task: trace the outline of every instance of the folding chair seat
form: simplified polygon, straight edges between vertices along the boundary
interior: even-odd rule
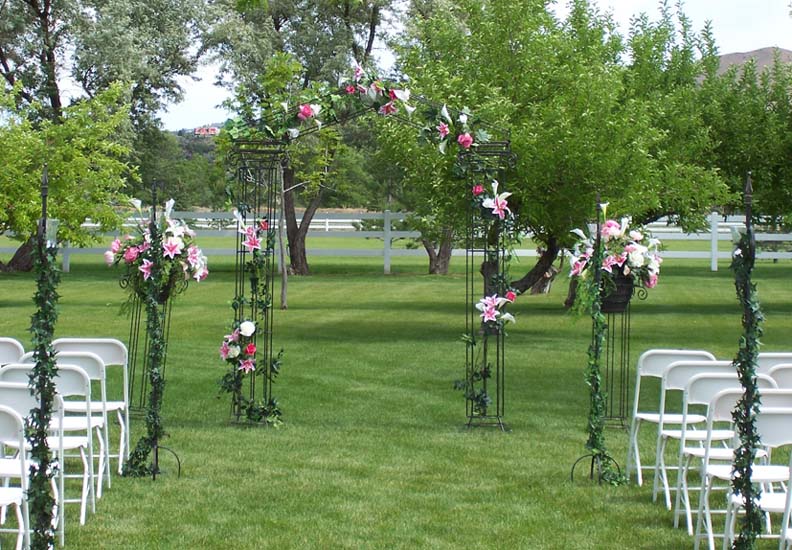
[[[109,457],[118,459],[118,473],[122,475],[124,462],[129,458],[130,446],[129,394],[128,352],[125,345],[119,340],[111,338],[58,338],[52,342],[53,348],[59,352],[73,352],[86,351],[96,354],[101,359],[108,370],[113,367],[119,368],[122,373],[122,395],[120,400],[106,400],[105,405],[108,413],[115,411],[120,428],[118,454],[109,453]]]
[[[50,427],[58,436],[49,438],[49,445],[57,454],[61,467],[58,471],[59,495],[59,528],[62,533],[64,519],[63,504],[80,502],[80,524],[85,524],[87,507],[90,501],[91,511],[95,513],[95,480],[93,464],[93,430],[92,417],[89,413],[90,394],[90,380],[85,372],[78,366],[58,364],[58,374],[54,380],[56,387],[58,403],[58,414],[54,414]],[[33,368],[31,364],[18,363],[7,365],[0,369],[0,382],[22,385],[30,396],[28,381]],[[85,406],[82,417],[65,417],[63,397],[78,396],[84,400]],[[80,499],[67,499],[64,490],[64,483],[67,478],[77,477],[83,481]],[[69,452],[77,452],[83,466],[81,474],[66,474],[65,462]],[[80,435],[65,435],[65,432],[76,432]],[[26,411],[39,406],[34,399],[34,405]]]
[[[731,361],[692,361],[686,360],[671,363],[663,372],[661,380],[661,390],[655,454],[653,493],[653,501],[657,500],[661,485],[664,494],[666,508],[671,511],[672,507],[670,495],[671,491],[668,482],[668,471],[677,470],[677,466],[666,466],[664,457],[665,445],[663,431],[669,429],[669,425],[679,425],[682,421],[682,413],[668,413],[670,392],[683,392],[687,384],[692,377],[703,373],[724,374],[734,374],[735,370]],[[689,414],[686,420],[688,424],[703,423],[706,419],[705,415]]]
[[[7,337],[0,337],[0,365],[5,365],[3,364],[18,362],[25,352],[21,343],[15,339]]]
[[[0,507],[5,508],[13,505],[15,509],[17,522],[17,538],[16,549],[30,548],[30,527],[27,495],[28,485],[28,474],[26,453],[17,451],[15,458],[0,458],[0,477],[7,479],[18,479],[18,486],[6,486],[0,487]],[[24,425],[23,417],[13,409],[0,404],[0,444],[10,443],[18,449],[23,449],[25,444]],[[1,532],[14,532],[9,528],[0,528]]]
[[[57,365],[67,364],[77,366],[84,370],[91,381],[97,382],[99,389],[99,400],[92,391],[92,400],[88,403],[83,399],[73,400],[64,400],[65,419],[67,431],[83,430],[85,420],[77,421],[75,416],[84,418],[86,407],[89,407],[92,415],[92,426],[96,431],[99,444],[99,455],[96,497],[101,499],[104,480],[111,486],[109,455],[109,423],[107,417],[107,400],[105,366],[100,357],[90,352],[58,352],[55,358]],[[23,362],[30,363],[34,362],[33,353],[27,353],[22,358]]]
[[[695,536],[695,549],[698,550],[701,540],[707,537],[709,550],[714,550],[714,530],[712,526],[712,512],[710,505],[710,497],[715,481],[721,481],[730,484],[732,477],[732,466],[734,449],[739,442],[736,438],[732,447],[726,450],[712,446],[712,439],[708,437],[705,441],[700,471],[701,485]],[[720,391],[712,400],[708,409],[707,429],[712,430],[715,423],[732,422],[732,413],[745,390],[741,387]],[[765,388],[760,391],[763,406],[786,408],[792,407],[792,390]],[[753,480],[760,484],[786,479],[786,466],[776,466],[765,464],[756,464],[753,471]],[[767,460],[768,453],[763,449],[757,449],[757,459]],[[757,375],[757,380],[760,385],[763,375]],[[720,462],[713,465],[712,460]],[[725,513],[726,509],[719,512]]]
[[[735,434],[730,425],[724,430],[713,425],[715,421],[711,407],[713,399],[725,390],[734,390],[741,391],[741,384],[736,372],[725,374],[706,373],[693,376],[688,382],[683,394],[683,421],[679,430],[663,429],[664,446],[670,438],[679,440],[679,449],[674,519],[674,526],[678,528],[680,515],[685,514],[688,534],[694,535],[687,477],[691,461],[697,459],[718,460],[732,462]],[[707,430],[696,429],[686,421],[692,406],[706,406]],[[770,376],[759,374],[757,378],[757,386],[761,390],[778,388]],[[721,442],[723,447],[713,447],[713,442]]]
[[[654,465],[643,466],[640,457],[638,437],[641,422],[648,422],[657,425],[660,417],[659,409],[639,411],[639,405],[642,380],[648,378],[661,379],[664,371],[671,363],[678,361],[715,361],[715,357],[709,352],[697,350],[661,349],[652,349],[642,353],[638,360],[636,368],[636,380],[634,392],[633,409],[628,446],[628,455],[626,463],[626,475],[630,479],[631,473],[635,469],[638,486],[642,485],[642,470],[654,469]],[[681,422],[681,415],[668,414],[664,417],[667,425]]]
[[[781,389],[792,389],[792,363],[782,363],[774,366],[769,370],[769,374],[776,382]]]
[[[775,468],[779,475],[774,479],[768,480],[757,501],[759,508],[766,514],[775,513],[782,514],[782,522],[779,536],[768,533],[759,536],[766,538],[779,538],[779,549],[788,547],[791,529],[789,524],[792,504],[792,452],[787,465],[779,467],[757,465],[752,468],[752,482],[757,477],[762,479],[762,468],[770,469]],[[756,416],[756,427],[761,439],[762,445],[768,448],[773,449],[783,446],[792,445],[792,408],[778,408],[762,405]],[[724,549],[730,547],[734,536],[734,526],[736,515],[743,503],[740,495],[732,493],[728,497],[726,526],[723,547]],[[782,484],[782,490],[774,491],[768,485],[773,482]],[[760,479],[755,482],[760,483]]]

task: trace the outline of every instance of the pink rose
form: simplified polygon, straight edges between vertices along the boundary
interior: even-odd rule
[[[472,190],[473,196],[477,196],[481,195],[484,191],[484,189],[483,185],[478,184],[473,186]]]
[[[256,352],[256,348],[255,344],[251,343],[249,343],[245,348],[245,354],[250,355],[254,355]]]
[[[346,92],[351,95],[356,93],[357,89],[355,86],[350,84],[345,87]]]
[[[514,302],[517,296],[515,292],[511,290],[510,290],[506,292],[505,298],[510,302]]]
[[[436,127],[440,135],[441,139],[445,138],[450,133],[449,126],[442,122]]]
[[[646,287],[649,288],[653,288],[657,285],[658,279],[658,275],[656,274],[650,274],[648,281],[646,283]]]
[[[264,231],[268,231],[269,229],[269,224],[267,220],[265,219],[264,219],[259,222],[259,226],[260,230]]]
[[[114,254],[118,253],[121,249],[121,245],[122,246],[121,242],[117,237],[111,244],[110,251]]]
[[[308,104],[304,104],[300,106],[298,115],[297,115],[300,120],[305,120],[314,116],[313,108]]]
[[[138,247],[128,247],[124,254],[124,259],[126,263],[133,263],[138,257],[140,251]]]
[[[469,149],[473,143],[473,138],[468,132],[461,134],[457,137],[457,141],[460,146],[465,149]]]

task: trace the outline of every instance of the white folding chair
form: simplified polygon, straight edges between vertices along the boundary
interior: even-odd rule
[[[15,339],[7,337],[0,337],[0,366],[9,363],[18,362],[24,353],[24,349],[21,343]]]
[[[713,413],[709,409],[713,400],[721,391],[734,389],[741,390],[741,384],[736,372],[726,374],[718,373],[707,373],[695,375],[689,380],[683,393],[683,421],[679,430],[663,430],[664,445],[670,439],[679,439],[678,469],[674,515],[674,527],[678,527],[680,515],[685,514],[688,534],[694,535],[687,477],[691,461],[695,458],[702,459],[707,455],[708,460],[732,460],[735,434],[731,427],[724,429],[715,429]],[[697,430],[686,422],[691,406],[707,406],[707,430]],[[777,388],[773,379],[766,375],[758,374],[756,383],[760,390]],[[720,448],[712,448],[713,442],[730,443]]]
[[[676,416],[669,415],[668,409],[669,395],[673,392],[682,392],[691,378],[696,375],[706,373],[734,374],[735,370],[731,361],[715,361],[711,360],[699,361],[684,360],[671,363],[664,371],[661,380],[661,389],[657,435],[656,440],[653,492],[653,501],[656,502],[661,486],[665,497],[665,503],[668,510],[672,509],[668,479],[668,471],[677,470],[677,466],[667,466],[665,462],[664,453],[665,448],[663,430],[667,430],[669,424],[677,425],[682,423],[682,415],[678,413],[678,422],[667,422],[667,416],[676,420]],[[704,415],[688,415],[688,424],[701,423],[707,419]]]
[[[786,389],[792,389],[792,363],[782,363],[774,366],[769,370],[769,374],[776,382],[779,388]]]
[[[634,393],[632,418],[628,446],[628,455],[626,463],[626,474],[629,480],[633,469],[635,469],[638,486],[642,485],[642,470],[654,470],[654,465],[648,466],[642,466],[639,452],[638,435],[641,422],[659,423],[659,409],[648,411],[639,411],[639,404],[642,379],[647,378],[661,379],[664,371],[671,363],[684,360],[697,361],[714,361],[715,357],[709,352],[697,350],[661,349],[653,349],[643,352],[638,360],[636,368],[636,380]],[[665,414],[665,424],[678,424],[681,420],[681,415]]]
[[[128,352],[125,345],[119,340],[111,338],[58,338],[52,342],[52,346],[57,352],[86,351],[94,353],[102,359],[106,368],[119,367],[122,371],[122,400],[106,400],[106,409],[109,414],[115,410],[120,428],[118,454],[109,453],[109,457],[118,457],[118,473],[122,475],[124,462],[129,458],[130,446],[129,396]]]
[[[57,430],[57,435],[48,437],[48,446],[55,456],[53,464],[57,471],[57,484],[53,483],[57,512],[55,519],[57,523],[60,542],[61,547],[65,542],[65,523],[64,504],[69,501],[64,500],[64,471],[62,460],[64,452],[80,448],[84,457],[84,451],[87,447],[87,438],[76,436],[64,436],[62,430]],[[39,407],[39,402],[32,394],[27,384],[0,381],[0,405],[4,405],[16,411],[21,416],[28,417],[31,411]],[[53,400],[53,417],[58,425],[63,422],[63,400],[60,395],[56,394]],[[90,481],[86,473],[83,478],[83,495],[82,502],[84,502],[90,486]],[[23,452],[30,449],[26,443],[19,450]],[[15,447],[13,441],[5,441],[6,446]],[[83,459],[84,472],[87,472],[87,460]]]
[[[107,417],[107,400],[105,366],[100,357],[90,352],[57,352],[55,359],[58,365],[67,364],[77,366],[84,370],[90,380],[99,383],[99,399],[94,398],[96,393],[92,392],[91,401],[87,404],[85,400],[64,400],[64,409],[68,419],[70,414],[85,415],[86,406],[90,407],[92,417],[92,426],[96,431],[99,444],[99,456],[96,492],[97,499],[102,497],[103,483],[106,479],[109,488],[111,484],[109,456],[109,423]],[[34,362],[33,353],[26,353],[22,358],[21,362],[30,363]],[[67,420],[67,425],[71,422],[72,427],[81,430],[83,424],[75,424],[74,421]]]
[[[756,372],[759,373],[768,374],[771,368],[777,365],[782,364],[792,363],[792,352],[761,352],[757,355],[756,364]]]
[[[739,442],[736,438],[733,447],[726,449],[711,446],[712,441],[710,437],[705,442],[700,471],[701,484],[695,540],[695,549],[698,550],[701,540],[706,536],[709,549],[714,550],[714,530],[712,526],[712,510],[710,506],[710,495],[716,481],[730,483],[732,478],[732,465],[735,447]],[[732,412],[744,393],[744,389],[740,387],[721,391],[711,401],[708,410],[707,428],[711,431],[716,423],[732,423]],[[787,408],[792,406],[792,390],[766,388],[761,390],[761,399],[763,406]],[[783,479],[786,474],[783,467],[764,464],[756,464],[753,470],[753,480],[760,484]],[[763,449],[757,449],[757,458],[765,460],[769,454]],[[757,375],[758,381],[765,375]],[[717,511],[725,514],[726,509]],[[710,460],[720,462],[714,464]]]
[[[90,500],[91,511],[95,514],[95,480],[93,464],[93,419],[90,413],[91,393],[90,379],[82,368],[72,365],[58,364],[58,373],[54,380],[59,401],[60,413],[53,416],[51,428],[57,432],[60,439],[52,441],[51,448],[58,449],[59,460],[62,466],[59,471],[60,494],[61,504],[80,502],[80,525],[85,524],[87,505]],[[27,385],[33,366],[28,363],[13,363],[0,368],[0,381]],[[66,477],[77,477],[82,479],[82,490],[80,499],[67,499],[63,491],[63,484]],[[66,453],[77,451],[83,466],[83,474],[65,474],[65,465]],[[65,416],[64,397],[78,396],[83,402],[82,416]],[[66,436],[63,432],[76,432],[80,434]],[[64,517],[61,512],[58,517]]]
[[[783,514],[780,535],[774,535],[770,533],[759,535],[764,538],[772,538],[779,537],[779,548],[783,550],[788,544],[789,532],[790,508],[792,492],[792,453],[786,466],[778,467],[778,477],[766,483],[776,482],[785,484],[784,489],[779,491],[763,490],[757,502],[758,506],[765,514],[774,513]],[[755,423],[763,446],[772,449],[784,446],[792,445],[792,408],[778,408],[762,405],[757,413]],[[735,518],[743,503],[742,495],[731,493],[728,499],[726,525],[723,548],[730,547],[733,539]],[[756,465],[752,471],[752,481],[754,481],[754,473],[762,467]]]
[[[19,486],[6,486],[0,487],[0,507],[5,508],[12,505],[15,507],[17,522],[17,538],[16,549],[30,548],[30,527],[27,495],[28,485],[28,475],[26,454],[23,450],[25,445],[24,421],[21,415],[12,408],[0,404],[0,444],[11,443],[17,450],[15,458],[0,458],[0,475],[6,480],[10,478],[19,480]],[[14,532],[9,528],[0,528],[1,532]]]

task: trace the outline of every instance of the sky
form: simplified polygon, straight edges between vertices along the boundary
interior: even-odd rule
[[[692,22],[694,30],[701,31],[706,21],[711,21],[716,42],[721,53],[745,52],[772,46],[792,50],[792,20],[790,2],[786,0],[687,0],[684,4],[684,12]],[[171,105],[159,114],[166,130],[176,130],[225,121],[231,115],[217,106],[227,97],[229,92],[213,85],[217,68],[210,65],[200,68],[192,78],[186,76],[181,82],[185,91],[184,99],[180,103]],[[655,20],[658,12],[659,0],[593,0],[602,11],[610,11],[623,33],[628,33],[630,17],[643,11]],[[567,12],[561,1],[556,9],[558,14],[562,16]],[[668,2],[673,5],[675,0]]]

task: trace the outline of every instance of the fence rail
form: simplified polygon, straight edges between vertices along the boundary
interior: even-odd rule
[[[393,240],[404,238],[419,238],[420,232],[393,230],[393,221],[405,220],[410,214],[386,211],[381,213],[320,213],[312,220],[308,238],[375,238],[384,240],[382,249],[307,249],[308,256],[369,257],[382,257],[384,273],[390,274],[392,257],[426,257],[426,250],[393,248]],[[660,221],[647,226],[653,236],[663,241],[702,241],[710,243],[709,250],[695,251],[664,251],[663,258],[694,259],[710,259],[711,271],[718,271],[718,260],[730,260],[731,252],[718,250],[719,241],[733,241],[739,231],[744,229],[744,221],[737,217],[724,217],[714,211],[710,217],[709,232],[685,233],[679,228]],[[197,236],[218,237],[231,237],[236,235],[235,222],[231,213],[203,212],[174,212],[171,217],[187,220],[196,228]],[[792,259],[792,252],[768,250],[772,246],[792,242],[792,234],[758,233],[755,238],[759,244],[758,259]],[[61,248],[61,254],[63,271],[68,272],[72,253],[103,254],[107,248],[93,247],[72,247],[67,245]],[[236,250],[230,248],[203,248],[207,256],[233,256]],[[361,224],[365,220],[382,221],[383,230],[360,230]],[[537,257],[536,250],[518,249],[514,253],[520,257]],[[465,249],[453,249],[452,256],[464,256]],[[15,248],[0,248],[0,253],[13,253]],[[124,226],[134,226],[137,222],[133,219],[128,219]],[[105,234],[109,236],[118,236],[116,232]]]

